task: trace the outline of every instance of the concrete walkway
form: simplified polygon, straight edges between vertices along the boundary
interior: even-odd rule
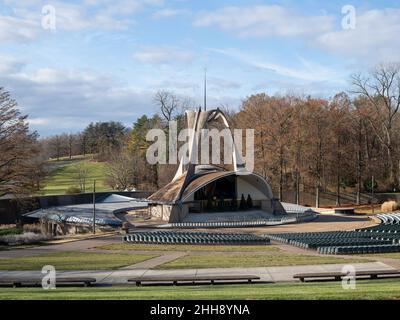
[[[191,269],[156,270],[142,269],[127,269],[96,271],[70,271],[58,272],[56,276],[70,276],[91,277],[96,278],[98,284],[106,285],[127,284],[127,280],[132,277],[150,276],[166,277],[188,275],[186,276],[207,275],[254,275],[259,276],[262,282],[284,282],[299,281],[292,278],[295,273],[314,272],[333,272],[342,270],[344,264],[327,264],[325,265],[312,265],[294,266],[272,267],[236,268],[213,268]],[[37,271],[0,271],[0,278],[4,279],[16,277],[23,278],[35,277],[42,278],[44,275]],[[369,263],[360,263],[352,264],[356,270],[360,271],[379,270],[392,270],[393,268],[381,262],[371,262]]]

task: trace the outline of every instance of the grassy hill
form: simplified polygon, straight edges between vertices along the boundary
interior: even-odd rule
[[[88,159],[83,159],[82,157],[78,157],[71,160],[59,160],[61,161],[50,160],[48,164],[50,173],[44,182],[44,186],[40,193],[44,195],[59,194],[65,194],[67,189],[71,187],[79,187],[78,171],[80,166],[84,166],[87,171],[85,188],[85,192],[93,192],[93,180],[96,179],[96,191],[108,191],[112,189],[105,185],[105,181],[107,166],[107,164],[103,162],[99,162]]]

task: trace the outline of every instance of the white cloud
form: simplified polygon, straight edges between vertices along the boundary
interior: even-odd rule
[[[2,67],[12,71],[5,73],[0,72],[0,84],[5,85],[5,90],[9,91],[14,99],[18,102],[22,112],[29,115],[28,121],[33,129],[38,129],[41,135],[59,133],[63,131],[73,132],[79,130],[92,121],[108,121],[113,120],[122,122],[126,125],[130,125],[139,116],[153,109],[152,98],[153,92],[148,91],[126,85],[118,82],[113,78],[88,70],[61,69],[43,68],[32,71],[12,67],[12,60],[8,68],[5,62]]]
[[[398,60],[398,54],[400,50],[400,43],[397,39],[400,32],[400,8],[392,8],[377,9],[365,11],[356,8],[356,29],[342,29],[340,20],[343,16],[338,12],[336,17],[328,14],[318,15],[306,15],[278,5],[260,5],[244,7],[234,6],[226,7],[213,11],[207,11],[200,14],[194,21],[194,26],[205,27],[215,26],[225,31],[231,32],[241,37],[292,37],[301,38],[308,46],[324,50],[330,53],[342,55],[354,59],[364,59],[357,61],[373,64],[383,61],[392,60]],[[282,73],[293,74],[292,70],[287,70],[273,66],[266,66],[275,69],[280,69]]]
[[[226,78],[212,76],[211,77],[207,77],[207,87],[212,90],[220,92],[225,92],[228,90],[232,90],[240,89],[242,86],[239,82],[225,79]]]
[[[13,12],[7,15],[0,15],[0,41],[22,41],[31,40],[37,37],[43,29],[41,29],[42,9],[44,5],[52,5],[55,9],[57,30],[72,31],[91,29],[116,30],[128,28],[134,24],[136,15],[148,6],[162,6],[163,0],[103,0],[97,1],[85,0],[80,3],[69,3],[65,1],[57,1],[37,0],[22,1],[10,0],[2,0],[9,12]]]
[[[264,58],[251,54],[245,53],[235,49],[210,49],[211,51],[222,54],[258,69],[269,71],[281,76],[286,77],[307,81],[337,81],[340,77],[336,70],[317,64],[300,57],[298,58],[300,67],[295,68],[276,63],[271,62]]]
[[[370,60],[377,62],[381,60],[386,60],[399,59],[400,43],[398,39],[400,32],[400,9],[383,9],[381,10],[373,10],[357,13],[356,18],[356,25],[355,29],[330,31],[318,37],[316,44],[332,52],[357,57],[364,57]]]
[[[39,27],[39,23],[31,20],[23,19],[10,16],[0,15],[0,41],[4,42],[7,41],[28,41],[34,39],[38,33]]]
[[[177,62],[182,62],[189,61],[193,59],[193,54],[191,51],[174,47],[147,47],[149,48],[144,48],[138,51],[133,54],[134,59],[144,63],[157,64],[165,64]]]
[[[204,12],[194,21],[194,25],[199,27],[216,26],[224,30],[233,32],[242,37],[255,37],[278,36],[284,37],[305,36],[324,33],[331,30],[334,20],[332,16],[325,15],[315,16],[305,16],[289,9],[278,5],[258,5],[260,6],[240,7],[232,6],[219,9],[215,11]]]
[[[6,74],[19,72],[25,65],[25,61],[23,61],[7,55],[1,55],[0,53],[0,74]]]
[[[152,17],[156,19],[163,18],[176,17],[174,16],[189,14],[191,13],[191,11],[186,9],[176,9],[167,8],[156,11],[152,15]]]
[[[45,126],[50,124],[51,123],[51,119],[47,118],[30,118],[26,121],[31,125],[38,126]]]

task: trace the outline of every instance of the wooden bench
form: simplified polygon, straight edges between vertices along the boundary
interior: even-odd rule
[[[42,278],[7,278],[5,279],[0,279],[0,286],[11,286],[15,288],[18,287],[37,286],[42,287]],[[75,285],[82,285],[86,287],[90,286],[97,281],[95,278],[91,278],[69,277],[56,277],[56,286]]]
[[[325,272],[321,273],[307,273],[295,274],[292,278],[298,279],[302,282],[306,282],[306,279],[317,281],[320,280],[329,280],[340,281],[344,277],[349,275],[345,273],[339,272]],[[356,271],[355,278],[361,278],[368,277],[372,279],[376,279],[380,276],[391,277],[400,277],[400,270],[382,270],[380,271]]]
[[[215,275],[211,276],[188,276],[170,277],[152,276],[148,276],[128,279],[128,282],[135,282],[137,287],[145,283],[161,284],[170,283],[173,285],[177,285],[179,283],[185,283],[190,282],[191,284],[195,284],[199,282],[210,282],[211,284],[215,284],[215,281],[225,282],[236,281],[245,281],[251,284],[253,280],[258,280],[261,278],[254,275]]]

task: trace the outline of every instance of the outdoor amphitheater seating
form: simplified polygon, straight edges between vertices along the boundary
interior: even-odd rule
[[[227,221],[205,222],[188,222],[172,223],[169,225],[173,228],[228,228],[247,227],[264,226],[267,224],[267,220],[259,220],[255,221]]]
[[[396,252],[400,252],[400,245],[386,244],[376,245],[354,246],[343,246],[323,247],[319,247],[318,252],[322,254],[360,254],[381,253]]]
[[[400,212],[392,212],[394,213],[379,214],[378,213],[377,218],[380,219],[383,224],[388,225],[400,224]]]
[[[163,231],[148,231],[146,232],[138,232],[126,235],[123,238],[124,241],[130,243],[164,244],[269,244],[271,239],[251,234],[219,233],[191,232]]]
[[[271,234],[265,235],[271,239],[306,249],[313,249],[322,254],[360,254],[377,253],[400,252],[400,224],[381,224],[380,225],[352,231],[313,232],[305,233],[295,233]]]

